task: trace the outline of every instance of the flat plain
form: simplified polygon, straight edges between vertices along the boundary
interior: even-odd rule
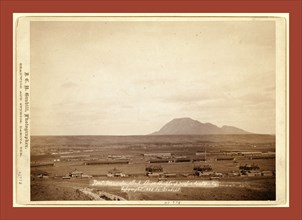
[[[196,201],[229,200],[276,200],[275,171],[275,135],[241,134],[243,135],[167,135],[125,136],[31,136],[31,201],[102,200],[129,200],[133,201],[150,200],[192,200]],[[148,172],[149,168],[160,167],[160,172]],[[210,172],[199,169],[206,166],[211,168]],[[132,184],[130,191],[123,186]],[[207,183],[208,185],[195,187],[201,183]],[[257,167],[251,170],[242,167]]]

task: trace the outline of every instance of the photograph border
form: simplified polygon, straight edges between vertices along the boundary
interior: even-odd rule
[[[289,18],[287,13],[212,13],[115,13],[95,13],[91,14],[83,13],[13,13],[14,32],[15,64],[14,79],[15,115],[16,121],[14,129],[15,140],[14,151],[15,158],[14,193],[14,207],[56,207],[62,205],[69,207],[92,207],[96,206],[137,207],[168,207],[172,206],[183,207],[288,207],[288,146],[287,139],[288,133],[287,129],[288,123],[287,112],[288,96],[288,71],[286,68],[288,60],[288,42],[287,42]],[[171,22],[180,21],[191,21],[205,22],[218,21],[220,22],[241,21],[257,22],[274,21],[276,26],[276,71],[275,76],[276,92],[276,106],[275,110],[276,116],[276,160],[281,162],[276,163],[276,200],[267,201],[265,200],[249,200],[243,201],[229,200],[217,200],[185,201],[181,200],[171,201],[127,201],[123,202],[95,201],[29,201],[30,197],[30,184],[29,180],[30,172],[29,164],[30,151],[25,149],[26,135],[18,135],[19,126],[25,127],[25,123],[18,123],[19,119],[19,83],[19,77],[21,69],[19,66],[22,62],[22,72],[30,72],[30,35],[29,30],[31,22],[41,21],[46,22],[62,22],[66,21],[75,22],[88,21],[86,22],[109,21],[152,21],[156,22],[167,21]],[[22,77],[24,86],[26,77]],[[24,156],[18,156],[21,151]],[[22,94],[27,93],[23,88]],[[30,111],[24,113],[31,115]],[[17,144],[22,141],[24,144]],[[286,149],[281,147],[286,145]],[[32,81],[27,77],[31,82],[32,86]]]

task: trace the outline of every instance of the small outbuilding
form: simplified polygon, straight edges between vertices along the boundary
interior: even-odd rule
[[[83,174],[83,172],[79,171],[76,169],[74,171],[70,173],[70,176],[73,177],[77,178],[81,178]]]
[[[39,170],[34,170],[36,171],[32,171],[33,176],[37,177],[38,178],[48,178],[49,176],[49,174],[47,172]]]
[[[108,171],[107,176],[110,177],[125,177],[126,175],[119,170],[115,168],[113,169]]]
[[[272,171],[266,170],[268,171],[262,171],[262,176],[274,176],[274,172]]]

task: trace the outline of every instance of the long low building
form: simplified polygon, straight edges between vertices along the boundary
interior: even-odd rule
[[[182,158],[178,159],[175,159],[174,162],[177,163],[188,162],[192,162],[192,160],[187,158]]]
[[[173,163],[173,160],[169,160],[159,159],[155,159],[153,160],[149,160],[148,163]]]
[[[179,163],[192,162],[192,160],[188,158],[179,159],[175,159],[169,158],[171,159],[155,159],[147,161],[149,163]]]
[[[224,153],[220,152],[196,152],[195,155],[198,156],[213,155],[221,155]]]
[[[65,159],[63,158],[68,158],[66,159],[71,158],[87,158],[91,156],[89,155],[60,155],[60,158]]]
[[[263,153],[261,152],[241,152],[239,153],[243,156],[258,155],[261,155]]]
[[[219,157],[215,160],[219,161],[230,160],[234,160],[234,157],[229,157],[225,156],[227,157]]]
[[[86,162],[85,165],[97,165],[108,164],[106,165],[113,164],[129,164],[129,160],[120,160],[114,161],[108,160],[104,160],[102,161],[96,161]]]
[[[192,157],[192,161],[195,162],[199,162],[206,161],[206,157],[204,156],[195,156],[197,157]]]
[[[164,177],[169,177],[167,178],[172,177],[176,177],[176,174],[174,173],[166,173],[165,172]]]
[[[48,166],[55,166],[55,163],[33,163],[29,166],[34,167]]]
[[[161,152],[157,153],[148,153],[142,155],[145,157],[170,157],[173,155],[171,153]]]
[[[260,155],[258,156],[251,156],[248,158],[252,160],[259,159],[275,159],[275,155]]]

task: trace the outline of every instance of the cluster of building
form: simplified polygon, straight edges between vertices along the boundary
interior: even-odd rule
[[[258,165],[254,164],[246,164],[244,165],[239,167],[239,170],[240,176],[247,176],[251,177],[256,176],[274,176],[275,174],[275,172],[273,171],[260,171],[260,167]]]
[[[163,163],[190,163],[199,162],[220,161],[234,161],[234,163],[239,163],[235,160],[241,157],[248,158],[252,160],[261,159],[268,159],[275,158],[275,152],[268,152],[264,153],[259,151],[240,152],[234,151],[229,152],[196,152],[195,155],[175,155],[169,152],[146,153],[142,155],[144,158],[144,162],[147,166],[145,170],[147,176],[152,177],[165,178],[181,176],[183,177],[192,175],[201,177],[220,178],[224,176],[275,176],[275,171],[261,171],[259,167],[254,164],[239,166],[239,169],[232,172],[221,174],[223,173],[214,172],[211,166],[208,164],[199,165],[194,167],[191,173],[190,172],[181,174],[177,173],[165,173],[160,165]],[[110,155],[105,159],[90,160],[92,156],[87,154],[81,155],[68,155],[60,155],[60,158],[65,160],[83,158],[88,160],[83,164],[88,165],[124,165],[133,163],[132,158],[134,156],[120,155]],[[62,177],[63,179],[82,178],[90,178],[93,176],[87,175],[76,169]],[[108,171],[107,177],[127,177],[127,174],[115,168]],[[61,160],[56,158],[54,162],[32,162],[31,167],[50,166],[55,166],[55,162],[59,162]],[[35,177],[40,178],[48,178],[48,174],[41,172],[35,175]]]
[[[187,156],[176,156],[169,153],[164,152],[166,153],[159,152],[161,153],[151,153],[143,154],[145,158],[147,158],[146,162],[149,163],[172,163],[193,162],[214,161],[236,161],[236,157],[241,156],[242,156],[251,160],[260,159],[274,159],[275,157],[275,152],[269,152],[265,153],[259,152],[208,152],[197,152],[196,151],[195,156],[185,157]]]
[[[233,151],[229,152],[196,152],[196,156],[207,156],[211,158],[212,161],[213,159],[213,158],[217,160],[229,160],[233,159],[238,156],[242,156],[246,157],[250,159],[274,159],[275,157],[275,152],[269,152],[251,151],[244,151],[242,152]]]
[[[62,179],[66,179],[79,178],[92,178],[92,176],[91,175],[87,175],[83,173],[83,172],[76,169],[75,170],[69,173],[62,177]],[[110,170],[109,170],[107,174],[107,177],[125,177],[128,176],[121,171],[115,168]]]
[[[49,177],[49,173],[44,171],[39,170],[35,170],[31,172],[31,180],[35,180],[35,178],[44,178],[48,179]]]
[[[75,170],[69,173],[62,177],[62,179],[66,179],[77,178],[92,178],[92,176],[84,174],[83,172],[76,169]]]
[[[128,176],[121,171],[115,168],[110,170],[109,170],[107,174],[107,177],[125,177]]]
[[[153,165],[149,166],[145,168],[146,174],[149,177],[167,178],[177,177],[175,173],[165,173],[163,172],[163,168],[161,166],[157,165]]]

